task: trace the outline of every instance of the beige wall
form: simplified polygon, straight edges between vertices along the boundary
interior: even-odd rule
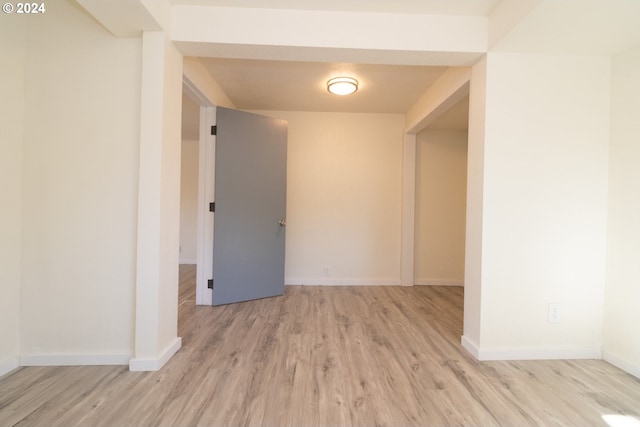
[[[0,274],[0,376],[18,366],[19,344],[19,329],[21,266],[22,158],[24,127],[24,75],[26,62],[25,29],[18,17],[3,14],[0,18],[0,92],[2,101],[0,101],[0,184]]]
[[[180,195],[180,264],[195,264],[197,256],[197,219],[198,197],[198,161],[199,145],[197,140],[183,140],[181,148],[181,172]]]
[[[466,201],[467,131],[427,130],[417,134],[416,155],[416,197],[414,283],[429,285],[455,285],[462,286],[464,281],[464,260]]]
[[[285,279],[288,284],[400,284],[400,236],[402,151],[404,116],[391,114],[308,113],[301,112],[257,112],[287,120],[289,124],[287,182],[287,239]],[[330,266],[330,276],[323,276],[323,266]]]
[[[640,47],[613,57],[612,84],[611,139],[609,173],[608,250],[604,335],[604,355],[605,359],[640,377],[640,336],[637,332],[637,325],[640,325],[640,311],[638,305],[640,298],[640,217],[640,129],[639,125],[640,111]]]
[[[480,358],[599,357],[602,343],[603,301],[605,274],[610,82],[610,59],[603,57],[553,56],[516,54],[488,54],[487,59],[487,78],[486,117],[484,133],[482,236],[482,280]],[[548,303],[559,303],[561,307],[561,323],[548,323]]]
[[[25,116],[30,120],[24,131],[23,207],[21,337],[21,353],[25,364],[39,364],[45,357],[48,363],[126,363],[132,352],[134,329],[134,294],[140,89],[140,39],[116,39],[71,1],[47,3],[47,13],[30,20],[25,75]]]

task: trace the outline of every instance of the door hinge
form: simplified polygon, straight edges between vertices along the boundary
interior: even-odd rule
[[[213,289],[213,279],[209,279],[208,282],[208,286],[207,284],[208,289]]]
[[[211,128],[211,135],[213,136],[217,135],[217,127],[216,125],[212,125]]]
[[[211,202],[209,205],[209,211],[211,212],[215,212],[215,202]]]

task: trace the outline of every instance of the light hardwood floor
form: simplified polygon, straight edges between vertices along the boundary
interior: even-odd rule
[[[195,267],[181,266],[179,330],[184,346],[161,371],[151,373],[129,372],[126,367],[31,367],[19,369],[0,380],[0,426],[429,426],[608,426],[602,415],[628,415],[640,418],[640,381],[603,361],[477,362],[461,348],[463,288],[452,287],[286,287],[285,296],[213,308],[195,306]]]

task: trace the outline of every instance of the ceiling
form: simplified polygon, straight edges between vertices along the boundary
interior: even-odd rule
[[[405,113],[432,84],[446,71],[447,67],[407,66],[308,62],[203,58],[199,59],[237,108],[251,110],[319,111],[330,112],[391,113]],[[359,89],[355,94],[347,96],[337,96],[328,92],[326,84],[331,77],[348,76],[359,80]]]
[[[372,12],[447,15],[472,16],[489,16],[492,10],[502,0],[366,0],[271,0],[267,1],[262,0],[172,0],[172,4],[213,6],[220,7],[241,7],[281,9],[317,10]]]
[[[330,112],[383,113],[404,114],[435,81],[446,71],[447,67],[290,61],[222,58],[198,58],[236,107],[245,110],[317,111]],[[323,10],[423,14],[440,14],[466,16],[489,16],[500,0],[268,0],[171,0],[174,4],[211,6],[218,7],[245,7],[278,9]],[[468,118],[468,97],[429,125],[434,129],[462,130],[467,128]],[[335,76],[350,76],[359,80],[359,89],[355,94],[343,97],[330,94],[326,88],[326,81]],[[189,134],[191,140],[197,133],[197,119],[186,117],[184,133]],[[196,114],[193,104],[186,100],[184,116]]]
[[[527,15],[508,35],[497,42],[491,50],[497,52],[510,52],[559,55],[563,54],[612,56],[640,44],[640,0],[550,0],[542,2]]]
[[[238,110],[259,110],[404,114],[449,67],[381,65],[232,59],[222,58],[198,58]],[[465,130],[468,126],[468,96],[445,113],[429,126],[430,129],[451,130]],[[198,139],[199,107],[185,95],[183,101],[183,139]],[[326,86],[327,79],[338,76],[353,76],[360,82],[357,93],[347,96],[337,96],[329,93]]]

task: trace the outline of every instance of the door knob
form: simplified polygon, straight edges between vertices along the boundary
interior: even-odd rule
[[[286,226],[286,221],[285,219],[281,219],[278,223],[278,225],[282,227]]]

